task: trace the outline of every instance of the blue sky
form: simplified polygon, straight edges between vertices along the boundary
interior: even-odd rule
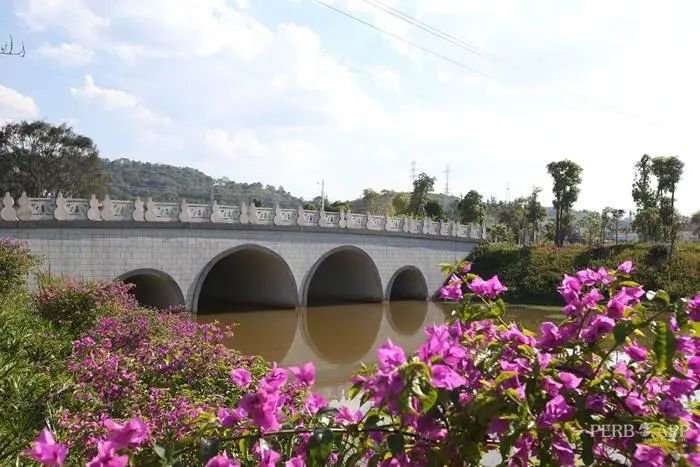
[[[452,45],[382,11],[375,0],[323,0],[328,4],[461,63],[475,72],[437,58],[309,0],[122,0],[115,2],[80,0],[19,0],[3,2],[0,33],[25,42],[26,58],[0,57],[0,121],[39,118],[54,122],[65,121],[95,140],[103,156],[193,166],[217,177],[279,185],[307,199],[316,195],[323,177],[330,199],[356,198],[363,188],[409,190],[410,164],[438,178],[439,191],[444,191],[444,168],[450,166],[450,192],[458,195],[472,189],[503,199],[509,184],[511,198],[528,193],[532,186],[543,187],[543,200],[549,203],[551,186],[545,164],[568,157],[584,167],[582,191],[576,208],[631,207],[632,164],[643,154],[680,156],[687,167],[677,194],[679,208],[686,214],[697,209],[700,139],[697,124],[700,101],[700,29],[696,26],[700,5],[695,2],[593,1],[379,0],[461,40],[480,54]]]

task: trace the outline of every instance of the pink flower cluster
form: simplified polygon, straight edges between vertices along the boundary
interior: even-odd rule
[[[136,449],[149,439],[148,427],[142,420],[135,418],[122,423],[106,418],[103,422],[103,426],[108,432],[106,438],[101,440],[97,443],[97,453],[91,460],[86,463],[86,467],[126,467],[129,462],[129,454],[118,454],[118,451],[127,451]],[[69,449],[61,444],[56,443],[51,432],[46,427],[30,448],[22,453],[45,466],[63,466]]]

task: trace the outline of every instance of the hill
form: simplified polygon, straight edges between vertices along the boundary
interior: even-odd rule
[[[278,203],[283,207],[295,207],[302,203],[302,199],[289,194],[283,187],[265,186],[261,183],[239,183],[226,178],[216,179],[196,169],[162,164],[155,164],[130,160],[124,158],[111,161],[103,158],[103,169],[108,180],[107,189],[113,199],[129,199],[139,196],[143,197],[150,196],[160,201],[179,201],[182,197],[193,203],[209,203],[213,195],[220,204],[236,204],[242,201],[251,202],[257,200],[267,207]]]

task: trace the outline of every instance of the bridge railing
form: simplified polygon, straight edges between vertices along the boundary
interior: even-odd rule
[[[215,201],[210,204],[190,204],[183,198],[180,203],[168,202],[155,202],[149,197],[145,201],[138,197],[134,200],[113,200],[107,195],[100,202],[94,194],[90,199],[78,199],[64,198],[60,192],[56,198],[28,198],[24,192],[17,201],[7,192],[0,202],[0,221],[11,222],[46,221],[52,220],[69,222],[74,221],[109,222],[113,221],[155,223],[178,223],[247,224],[259,225],[311,227],[338,229],[381,231],[428,236],[455,237],[478,240],[485,240],[485,232],[481,225],[462,225],[453,221],[433,221],[429,219],[414,219],[409,216],[394,217],[350,212],[343,209],[338,212],[330,212],[305,210],[301,207],[294,209],[276,207],[270,208],[260,207],[242,202],[238,205],[220,205]]]

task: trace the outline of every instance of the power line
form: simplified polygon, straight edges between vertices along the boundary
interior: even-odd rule
[[[431,55],[451,63],[488,79],[495,80],[490,76],[474,68],[440,53],[434,51],[377,26],[362,19],[324,2],[320,0],[313,0],[317,3],[345,16],[361,23],[395,39],[400,41]]]
[[[433,35],[449,42],[469,52],[477,55],[492,62],[499,62],[500,60],[479,50],[478,48],[456,37],[442,31],[406,13],[396,9],[378,0],[362,0],[366,3],[412,25],[417,27]]]

